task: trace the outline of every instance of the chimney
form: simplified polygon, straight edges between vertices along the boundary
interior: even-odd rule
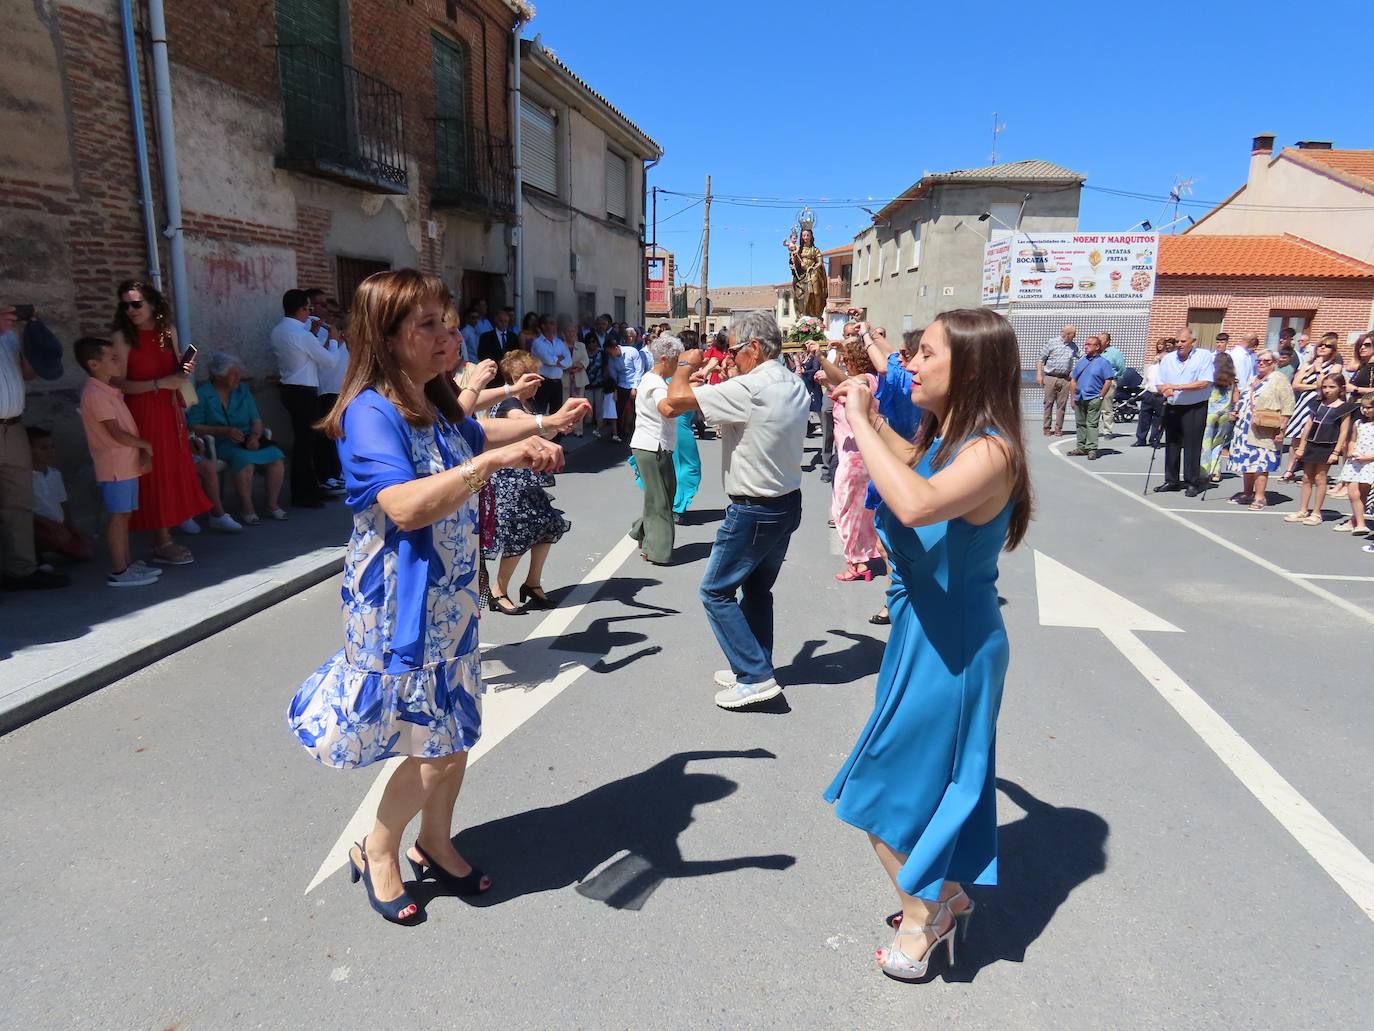
[[[1255,184],[1259,176],[1267,167],[1273,151],[1275,140],[1274,134],[1262,134],[1254,137],[1252,141],[1252,149],[1247,184]]]
[[[1306,150],[1333,150],[1333,143],[1330,141],[1323,141],[1307,140],[1296,142],[1296,148]]]

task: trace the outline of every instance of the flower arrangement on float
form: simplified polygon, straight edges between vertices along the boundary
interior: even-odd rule
[[[788,331],[787,338],[788,343],[797,343],[820,342],[826,339],[825,323],[817,316],[802,316],[794,322]]]

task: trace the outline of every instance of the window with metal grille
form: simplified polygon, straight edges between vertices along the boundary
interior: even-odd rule
[[[465,48],[435,32],[432,36],[432,71],[434,94],[434,117],[436,158],[439,183],[445,186],[457,186],[467,181],[470,150],[467,131],[468,63]]]
[[[556,116],[547,109],[527,98],[521,97],[521,148],[522,180],[531,186],[554,195],[558,194],[558,178]]]
[[[389,270],[391,266],[389,262],[377,260],[345,257],[336,258],[336,276],[338,288],[338,300],[344,311],[349,309],[358,286],[364,280],[375,273]]]
[[[626,158],[608,149],[605,155],[605,173],[606,209],[608,217],[624,223],[627,216],[627,189],[628,171]]]

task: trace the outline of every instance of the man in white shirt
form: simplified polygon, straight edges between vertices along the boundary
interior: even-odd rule
[[[322,419],[328,415],[341,391],[348,364],[348,351],[344,342],[338,338],[339,306],[319,288],[306,291],[310,301],[309,326],[313,326],[313,336],[335,357],[331,369],[320,371],[317,406],[318,418]],[[323,434],[314,432],[316,472],[323,492],[333,496],[341,496],[346,493],[336,441]]]
[[[320,376],[334,370],[336,358],[335,350],[331,350],[327,332],[323,343],[308,329],[311,311],[308,293],[294,288],[283,295],[283,319],[271,330],[270,341],[278,364],[282,402],[291,420],[293,439],[290,464],[291,502],[295,507],[318,508],[324,505],[324,496],[317,476],[315,456],[316,441],[313,425],[319,416]]]
[[[1159,389],[1165,400],[1165,455],[1164,482],[1155,488],[1156,492],[1184,491],[1188,497],[1193,497],[1207,489],[1209,483],[1201,473],[1200,457],[1206,422],[1207,403],[1213,386],[1214,355],[1197,347],[1190,329],[1185,329],[1179,334],[1177,350],[1167,354],[1159,363]]]
[[[556,335],[556,318],[551,313],[540,316],[540,334],[531,342],[531,351],[540,363],[540,374],[544,379],[534,398],[535,411],[539,414],[550,415],[557,411],[563,403],[563,373],[571,363],[571,354],[565,342]]]
[[[809,408],[808,390],[781,360],[781,332],[771,312],[748,312],[731,327],[728,345],[739,374],[716,385],[691,386],[690,377],[704,359],[700,349],[685,352],[674,374],[662,412],[671,419],[688,411],[700,411],[719,431],[722,442],[722,476],[730,504],[715,541],[700,590],[707,618],[731,667],[716,674],[716,705],[731,710],[769,701],[780,693],[773,665],[773,588],[801,514],[801,462]]]
[[[1225,351],[1231,359],[1235,369],[1237,383],[1243,391],[1256,373],[1255,354],[1258,348],[1259,337],[1252,335],[1242,344],[1230,345],[1229,334],[1222,333],[1217,336],[1217,352]]]

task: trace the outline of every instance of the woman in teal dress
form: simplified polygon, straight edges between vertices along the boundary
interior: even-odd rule
[[[1218,352],[1214,358],[1213,389],[1209,397],[1200,464],[1202,474],[1213,483],[1220,483],[1223,455],[1229,446],[1231,433],[1235,424],[1239,392],[1233,360],[1224,352]]]
[[[186,412],[186,421],[194,433],[216,437],[216,456],[227,463],[240,500],[240,521],[247,525],[257,525],[261,521],[255,510],[252,493],[253,470],[262,469],[265,479],[267,509],[274,519],[286,519],[286,514],[278,503],[284,476],[284,453],[264,437],[263,422],[252,394],[242,379],[241,363],[235,355],[222,351],[212,356],[210,363],[210,380],[197,387],[198,402]]]
[[[679,522],[692,503],[700,487],[702,472],[698,446],[693,426],[694,411],[676,417],[676,447],[672,456],[676,478],[676,488],[673,506],[674,519]]]
[[[945,312],[924,333],[908,368],[913,374],[911,398],[925,413],[914,440],[908,441],[870,413],[871,395],[864,380],[848,380],[838,392],[881,501],[877,514],[878,529],[896,573],[887,597],[893,627],[879,674],[874,709],[846,762],[825,794],[841,819],[866,832],[898,895],[902,910],[887,921],[898,931],[893,943],[876,956],[883,974],[909,982],[925,976],[931,954],[943,943],[954,961],[954,930],[974,909],[963,884],[993,885],[997,879],[997,837],[994,750],[996,722],[1010,652],[996,592],[999,552],[1021,543],[1031,512],[1030,483],[1021,431],[1019,350],[1014,332],[1007,320],[987,309]]]

